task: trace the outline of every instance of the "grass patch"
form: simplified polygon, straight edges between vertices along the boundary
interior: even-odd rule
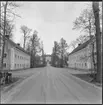
[[[12,77],[12,81],[11,82],[3,85],[0,85],[0,89],[1,91],[4,91],[5,88],[9,86],[10,86],[6,91],[10,90],[10,89],[12,89],[12,87],[14,87],[14,85],[11,84],[13,84],[21,79],[20,77]],[[11,85],[11,86],[10,86]]]
[[[22,76],[12,77],[12,81],[9,83],[4,85],[0,85],[0,91],[3,91],[4,93],[9,91],[10,90],[14,87],[25,79],[29,77],[30,76],[32,75],[27,75],[29,76]]]
[[[90,80],[94,79],[90,77],[90,74],[71,74],[77,77],[82,79],[83,80],[90,82]]]
[[[93,79],[94,75],[90,75],[90,73],[86,74],[71,74],[83,80],[93,84],[97,86],[102,87],[102,84],[98,83]]]

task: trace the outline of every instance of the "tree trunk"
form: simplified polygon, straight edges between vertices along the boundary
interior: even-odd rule
[[[95,60],[95,59],[94,46],[94,42],[91,43],[92,49],[91,54],[93,65],[93,70],[91,70],[91,72],[90,76],[94,77],[93,78],[94,81],[96,79],[96,75],[94,74],[98,71],[96,71],[96,65],[97,67]]]
[[[93,64],[93,68],[91,68],[91,74],[90,75],[95,79],[94,71],[96,71],[95,56],[94,53],[94,42],[91,42],[91,48],[92,46],[91,51],[91,55]],[[89,17],[89,36],[91,40],[92,38],[92,33],[91,22],[90,21],[91,19]],[[92,69],[93,69],[93,70],[92,71]]]
[[[1,0],[0,2],[0,28],[1,28]],[[1,45],[2,42],[2,40],[1,31],[0,33],[0,47],[2,47],[2,43]],[[2,65],[0,60],[0,71],[2,69]],[[0,29],[0,30],[1,30],[1,29]]]
[[[23,47],[25,51],[25,45],[26,37],[24,33],[24,42]]]
[[[102,67],[101,60],[102,60],[101,57],[102,59],[101,53],[102,55],[101,50],[101,39],[100,30],[100,26],[99,13],[99,2],[93,2],[92,7],[93,5],[93,9],[95,20],[96,32],[95,37],[96,35],[96,44],[97,58],[97,68],[96,81],[98,82],[102,82],[102,68],[101,65]]]
[[[92,31],[91,27],[91,23],[89,18],[89,35],[91,39],[91,29]]]

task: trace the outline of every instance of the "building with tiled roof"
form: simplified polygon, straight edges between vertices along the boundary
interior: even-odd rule
[[[96,54],[96,45],[95,37],[93,37],[87,41],[86,42],[82,44],[78,44],[77,48],[74,49],[68,56],[68,66],[69,68],[80,69],[84,69],[87,70],[95,68],[94,67],[92,55],[92,49],[94,44],[94,52],[93,50],[94,54],[95,54]],[[95,55],[94,55],[95,59],[95,63],[96,61],[96,55]]]
[[[49,54],[45,55],[46,61],[46,62],[50,62],[51,60],[51,56],[52,55]]]
[[[20,44],[17,44],[13,42],[13,41],[9,39],[8,34],[5,38],[5,44],[4,55],[4,59],[3,70],[12,70],[19,69],[30,68],[30,54],[21,47]],[[0,52],[1,52],[3,51],[1,51],[2,45],[0,48]],[[1,60],[1,55],[3,54],[0,53],[0,58]]]

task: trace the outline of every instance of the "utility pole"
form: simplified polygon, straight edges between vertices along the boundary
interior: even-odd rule
[[[1,63],[1,70],[3,70],[3,65],[4,55],[5,43],[5,34],[6,28],[5,30],[6,26],[6,13],[8,2],[7,0],[4,6],[4,23],[3,36],[3,43],[2,50]]]
[[[101,46],[102,42],[101,44],[101,39],[100,26],[99,12],[99,2],[93,2],[92,4],[95,21],[96,31],[95,38],[96,36],[96,44],[97,58],[97,68],[96,81],[101,83],[102,81],[102,51]]]

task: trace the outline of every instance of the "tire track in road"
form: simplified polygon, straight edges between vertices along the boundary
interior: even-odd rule
[[[64,71],[62,70],[59,73],[58,81],[60,81],[62,83],[62,85],[64,85],[65,88],[66,88],[66,90],[67,90],[68,94],[71,94],[73,97],[75,97],[74,99],[77,99],[79,103],[84,103],[84,101],[88,104],[88,103],[86,99],[83,98],[80,93],[79,95],[76,95],[76,91],[75,88],[72,86],[73,84],[72,84],[74,81],[71,80],[71,78],[68,76],[68,81],[64,79],[66,78],[65,75],[63,73],[66,73],[67,74],[66,71]],[[69,81],[71,82],[68,84]],[[68,75],[70,75],[69,73]],[[57,83],[59,83],[57,82]],[[81,101],[81,100],[83,100]],[[81,98],[80,98],[81,97]],[[82,101],[83,101],[83,102]]]
[[[49,98],[47,99],[52,99],[47,103],[70,103],[70,104],[75,102],[70,102],[74,99],[72,98],[77,99],[76,95],[74,98],[74,94],[73,96],[70,92],[70,89],[68,93],[67,91],[68,91],[63,83],[62,83],[60,78],[62,77],[60,77],[61,73],[61,69],[59,72],[57,69],[53,70],[55,69],[47,71],[50,73],[48,73],[49,81],[49,96],[48,94]],[[65,99],[69,98],[69,102],[65,102],[68,101]],[[77,103],[80,103],[79,99],[78,98]],[[62,99],[65,98],[64,100]],[[58,71],[55,71],[56,70]]]
[[[46,93],[45,88],[42,84],[41,87],[41,96],[43,97],[43,101],[42,104],[46,104]]]
[[[45,90],[46,88],[46,104],[56,103],[55,99],[56,101],[56,90],[54,86],[53,81],[55,78],[55,74],[54,76],[55,73],[54,68],[53,70],[50,66],[47,70],[46,68],[47,80],[47,84]]]
[[[73,104],[81,104],[81,103],[77,96],[72,93],[72,92],[62,80],[61,77],[57,77],[59,78],[56,78],[55,85],[56,87],[59,92],[59,94],[60,92],[62,96],[60,97],[63,97],[66,103]],[[75,101],[76,101],[76,102],[75,103]]]
[[[76,84],[79,90],[79,88],[80,88],[82,92],[80,93],[83,94],[85,98],[87,98],[90,102],[91,103],[102,103],[101,99],[102,101],[102,90],[98,88],[95,87],[89,83],[88,83],[83,80],[79,79],[79,78],[72,75],[66,72],[65,72],[60,75],[63,75],[66,79],[67,80],[71,79],[71,82]],[[97,102],[95,101],[98,100]]]

